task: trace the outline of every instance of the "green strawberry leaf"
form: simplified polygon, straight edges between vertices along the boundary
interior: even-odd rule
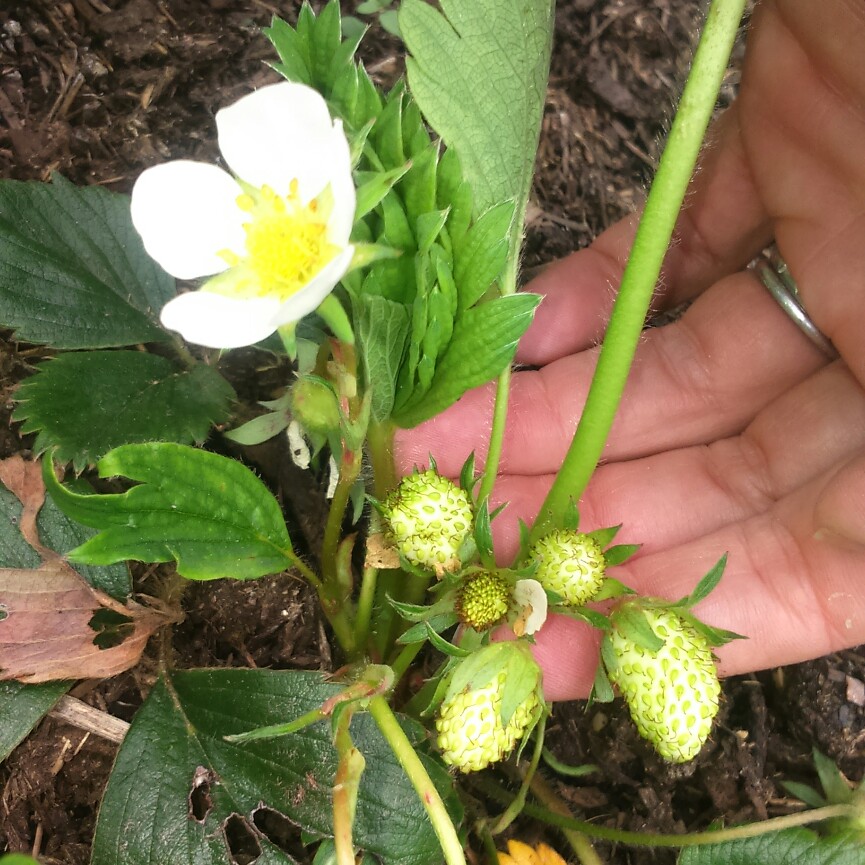
[[[678,859],[678,865],[790,865],[795,862],[810,865],[861,865],[863,858],[863,841],[852,834],[822,838],[812,831],[801,828],[794,828],[737,841],[686,848]]]
[[[18,339],[63,349],[106,348],[170,339],[158,323],[158,312],[175,294],[174,281],[148,256],[129,216],[129,198],[97,187],[79,188],[55,174],[51,184],[5,180],[0,183],[0,325],[13,329]]]
[[[521,240],[525,207],[529,193],[545,96],[551,44],[553,0],[515,0],[504,5],[496,0],[440,0],[441,11],[422,0],[403,0],[399,12],[399,26],[410,55],[406,62],[410,89],[425,117],[449,147],[457,150],[465,177],[474,192],[477,209],[481,213],[506,199],[518,203],[510,250],[514,255]]]
[[[38,432],[34,448],[38,454],[53,448],[55,460],[72,463],[78,473],[108,452],[119,445],[158,440],[184,443],[201,442],[206,439],[213,424],[228,420],[230,403],[236,398],[232,387],[212,368],[201,364],[188,371],[177,369],[170,361],[156,355],[132,351],[93,351],[63,354],[40,365],[36,374],[23,383],[16,394],[18,405],[12,419],[23,422],[22,433]]]
[[[459,309],[463,311],[475,305],[501,275],[507,260],[510,238],[510,231],[514,214],[514,201],[506,201],[487,210],[471,227],[458,249],[454,277],[459,293]]]
[[[126,559],[148,562],[176,561],[178,573],[188,579],[205,580],[220,578],[248,579],[276,573],[297,564],[279,504],[262,482],[238,461],[182,445],[167,443],[125,445],[104,456],[97,465],[101,477],[123,476],[141,483],[122,494],[76,495],[58,482],[48,459],[42,464],[46,487],[62,511],[74,519],[101,532],[67,554],[70,562],[90,564],[110,564]]]
[[[70,682],[51,682],[35,685],[27,685],[12,681],[0,682],[0,762],[6,759],[15,748],[53,707],[70,686]]]
[[[242,839],[258,865],[288,865],[295,860],[282,846],[285,828],[299,827],[310,840],[332,836],[332,792],[337,760],[329,724],[316,724],[287,736],[239,745],[223,737],[299,717],[317,708],[342,690],[342,685],[326,682],[318,672],[223,669],[179,672],[158,681],[137,715],[120,749],[99,813],[91,861],[93,865],[228,865],[237,862],[235,840]],[[369,715],[357,714],[351,722],[351,739],[367,761],[361,777],[353,833],[353,841],[373,859],[389,865],[439,865],[442,854],[428,817],[400,765]],[[409,719],[400,720],[457,823],[462,819],[451,779],[443,767],[426,752],[424,728]]]
[[[38,861],[24,854],[15,853],[0,855],[0,865],[40,865]]]
[[[366,381],[372,393],[371,416],[376,423],[385,420],[392,411],[400,368],[406,353],[409,331],[410,313],[407,305],[373,294],[364,293],[352,298],[358,342]]]

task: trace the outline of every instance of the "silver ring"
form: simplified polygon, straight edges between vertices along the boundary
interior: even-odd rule
[[[820,351],[830,360],[838,359],[839,355],[832,343],[810,318],[804,308],[799,297],[798,287],[790,274],[786,264],[773,245],[754,260],[751,265],[762,283],[788,316]]]

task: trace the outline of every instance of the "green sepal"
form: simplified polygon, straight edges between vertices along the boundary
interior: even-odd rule
[[[707,573],[699,582],[693,591],[687,596],[678,601],[675,606],[691,607],[707,597],[717,586],[723,574],[727,561],[727,554],[725,553],[719,560]]]
[[[597,594],[593,596],[591,600],[593,603],[629,595],[635,594],[634,590],[617,580],[611,577],[605,577]]]
[[[475,476],[475,452],[471,451],[464,463],[461,469],[459,479],[459,484],[471,501],[472,499],[474,490],[481,476]]]
[[[482,563],[485,568],[492,569],[496,568],[491,530],[491,519],[488,507],[488,500],[484,499],[476,506],[476,514],[473,529],[473,536],[478,554]]]
[[[272,438],[287,428],[291,420],[290,416],[283,412],[270,412],[254,418],[238,427],[223,432],[224,437],[241,445],[252,446],[259,444]]]
[[[652,653],[657,653],[665,644],[664,640],[658,637],[653,630],[643,609],[632,603],[622,605],[611,614],[611,622],[624,638]]]
[[[590,697],[590,702],[608,703],[613,701],[615,697],[613,689],[607,674],[607,669],[609,669],[609,664],[605,662],[604,664],[599,664],[596,670]],[[606,640],[602,644],[602,653],[603,653]],[[614,670],[615,668],[615,657],[612,660]],[[607,645],[610,654],[613,650]]]
[[[622,544],[615,545],[604,550],[604,555],[605,561],[608,566],[616,566],[622,564],[635,554],[640,548],[642,544]]]
[[[623,524],[599,529],[586,533],[586,535],[595,541],[602,549],[607,547],[615,538]]]
[[[419,253],[429,253],[434,243],[444,227],[448,214],[448,209],[426,212],[418,216],[415,225],[415,232]]]
[[[439,634],[458,623],[460,618],[453,612],[444,612],[418,622],[410,627],[397,638],[397,643],[404,645],[426,641],[428,637],[428,628]]]
[[[562,528],[567,531],[578,531],[579,527],[580,517],[578,506],[573,499],[569,499],[562,516]]]
[[[824,807],[829,804],[827,800],[811,787],[803,783],[781,780],[780,783],[790,794],[812,808],[819,808]]]
[[[577,620],[582,621],[599,630],[603,631],[607,631],[611,625],[609,617],[597,611],[586,607],[576,608],[568,606],[564,606],[560,608],[556,607],[555,612],[563,615],[567,615]]]
[[[714,627],[707,624],[696,617],[687,607],[683,608],[675,607],[670,607],[682,620],[686,622],[705,639],[709,646],[716,647],[726,644],[734,640],[748,638],[731,631]]]
[[[429,622],[425,622],[424,625],[426,627],[427,637],[435,649],[450,657],[459,658],[465,658],[472,654],[471,650],[464,649],[451,643],[442,637],[430,626]]]

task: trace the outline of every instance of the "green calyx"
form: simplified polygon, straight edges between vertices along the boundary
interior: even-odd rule
[[[506,579],[495,571],[484,571],[467,579],[459,590],[456,603],[456,611],[463,623],[479,631],[486,630],[500,622],[507,613],[512,594],[510,585]]]
[[[412,564],[433,571],[438,575],[453,572],[460,568],[459,550],[471,531],[473,514],[469,498],[462,489],[448,479],[440,476],[432,469],[405,477],[382,505],[382,514],[387,522],[389,539],[405,559]]]
[[[578,531],[563,529],[550,533],[535,543],[529,551],[530,558],[539,564],[533,576],[547,589],[561,596],[565,604],[572,606],[582,606],[594,598],[600,590],[605,577],[606,563],[602,547],[593,537]]]
[[[711,733],[713,721],[719,709],[720,686],[709,639],[689,622],[690,614],[670,608],[641,607],[635,602],[627,602],[611,615],[613,627],[605,637],[602,652],[610,681],[617,686],[628,706],[632,718],[641,736],[652,744],[661,757],[673,763],[683,763],[695,758]]]

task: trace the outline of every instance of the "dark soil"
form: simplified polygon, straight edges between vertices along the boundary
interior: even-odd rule
[[[254,87],[278,78],[264,63],[273,54],[259,30],[276,13],[293,22],[299,5],[292,0],[5,0],[0,9],[0,177],[45,180],[56,170],[80,184],[101,184],[126,193],[143,167],[172,157],[216,158],[213,113]],[[859,779],[865,770],[865,709],[861,704],[865,654],[852,650],[797,667],[726,681],[723,711],[712,742],[692,765],[673,769],[648,753],[620,706],[560,705],[551,723],[550,745],[565,763],[597,763],[601,770],[575,783],[559,783],[561,794],[575,809],[602,824],[664,832],[699,829],[718,819],[731,824],[789,812],[797,807],[780,785],[782,778],[815,782],[810,753],[813,745],[837,760],[850,778]],[[561,0],[525,260],[532,267],[580,247],[640,202],[684,74],[704,4],[692,0]],[[46,863],[86,864],[99,800],[116,746],[49,719],[0,768],[0,851],[36,851]],[[331,668],[330,652],[314,600],[303,583],[282,577],[245,583],[195,584],[186,595],[186,621],[176,629],[174,641],[179,664]],[[320,498],[313,478],[272,466],[291,464],[270,447],[249,455],[280,492],[311,547],[320,528]],[[119,717],[130,720],[156,676],[150,655],[135,669],[106,683],[79,685],[74,694]],[[361,49],[369,71],[387,85],[400,74],[399,44],[375,27]],[[24,347],[5,341],[0,356],[4,421],[14,384],[27,374],[33,358]],[[672,863],[673,853],[600,847],[610,863]],[[13,426],[0,423],[0,457],[29,450]],[[727,101],[735,91],[736,73],[731,73],[723,94]],[[524,823],[520,828],[529,841],[541,832]],[[564,839],[546,835],[564,853]]]

